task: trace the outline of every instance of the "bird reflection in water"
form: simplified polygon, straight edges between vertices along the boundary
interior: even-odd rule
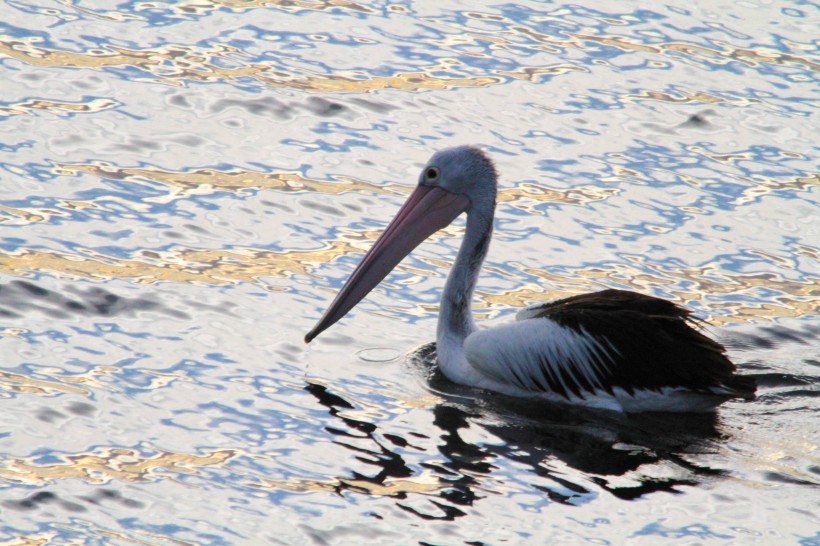
[[[340,479],[337,492],[368,490],[360,485],[369,483],[381,491],[391,481],[418,477],[424,471],[430,471],[441,487],[420,491],[435,509],[420,504],[410,488],[388,493],[398,500],[397,506],[423,519],[453,520],[464,515],[507,477],[509,463],[532,472],[532,478],[523,481],[555,502],[572,505],[584,504],[606,492],[620,499],[631,500],[659,491],[676,492],[683,486],[691,486],[721,475],[725,471],[691,462],[700,454],[713,452],[720,437],[717,414],[645,414],[626,418],[612,412],[593,410],[567,412],[565,408],[540,404],[536,408],[519,399],[494,394],[477,397],[474,390],[448,381],[435,366],[435,344],[428,344],[409,354],[407,362],[413,372],[444,400],[433,408],[433,424],[441,430],[436,453],[418,463],[406,461],[401,452],[406,453],[408,446],[422,453],[424,448],[412,445],[430,438],[418,432],[416,440],[380,431],[377,424],[357,420],[349,415],[355,406],[323,385],[309,384],[305,388],[340,421],[340,427],[326,426],[325,430],[335,436],[334,442],[354,452],[357,460],[376,467],[370,476],[352,470],[350,479]],[[478,427],[498,440],[476,442],[465,439],[467,429]],[[374,447],[368,448],[348,442],[346,438],[367,439]]]

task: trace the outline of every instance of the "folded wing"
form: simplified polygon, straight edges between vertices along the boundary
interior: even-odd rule
[[[735,367],[726,356],[723,346],[702,334],[696,321],[687,310],[668,301],[627,291],[607,290],[600,292],[572,297],[530,307],[518,313],[517,322],[474,333],[465,341],[465,355],[472,366],[495,381],[513,385],[520,390],[535,393],[550,393],[568,400],[583,399],[603,393],[618,393],[634,396],[643,391],[685,390],[725,398],[736,397],[753,398],[754,382],[734,374]]]

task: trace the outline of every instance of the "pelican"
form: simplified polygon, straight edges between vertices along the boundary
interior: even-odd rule
[[[738,376],[722,345],[699,332],[699,322],[685,309],[669,301],[628,291],[610,289],[531,306],[517,312],[516,321],[487,329],[478,329],[471,312],[472,295],[491,240],[498,178],[494,163],[480,148],[461,145],[436,152],[421,171],[416,188],[355,270],[317,324],[305,337],[306,344],[343,317],[422,241],[466,212],[466,232],[441,296],[436,339],[437,363],[442,373],[454,383],[514,396],[581,405],[627,413],[646,411],[694,412],[710,411],[729,398],[753,399],[756,386],[750,378]]]

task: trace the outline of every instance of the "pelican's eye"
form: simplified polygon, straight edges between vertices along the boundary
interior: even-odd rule
[[[424,176],[426,181],[430,182],[434,182],[438,180],[440,175],[439,169],[435,167],[428,167],[425,171]]]

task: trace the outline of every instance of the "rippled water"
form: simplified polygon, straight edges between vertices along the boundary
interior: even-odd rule
[[[819,544],[820,536],[818,250],[818,9],[809,2],[520,3],[188,0],[103,2],[19,0],[0,5],[0,525],[3,544],[414,544],[574,544]],[[502,175],[494,242],[476,296],[480,319],[507,319],[519,305],[605,287],[630,288],[683,302],[708,321],[743,373],[758,377],[758,400],[727,403],[714,417],[647,416],[625,420],[565,411],[538,414],[441,383],[401,355],[434,337],[437,298],[464,224],[446,229],[420,248],[350,316],[306,349],[301,339],[414,184],[418,169],[435,149],[464,142],[485,145]]]

